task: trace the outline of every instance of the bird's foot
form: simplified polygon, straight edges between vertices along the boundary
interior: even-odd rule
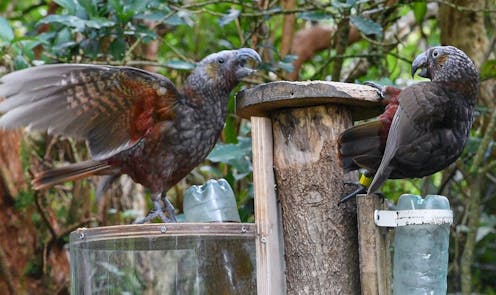
[[[162,195],[162,200],[165,205],[165,208],[164,208],[168,213],[170,222],[177,222],[177,220],[175,216],[175,209],[171,202],[170,202],[165,194]],[[162,212],[163,214],[163,211]]]
[[[352,185],[356,187],[356,189],[352,192],[348,194],[341,198],[337,205],[340,205],[346,202],[360,194],[374,195],[381,199],[381,200],[383,204],[386,198],[385,195],[381,192],[368,193],[367,191],[367,187],[364,185],[360,183],[354,182],[346,182],[343,184],[348,185]]]
[[[144,218],[139,218],[133,223],[138,224],[142,224],[150,222],[154,219],[158,217],[165,223],[173,223],[177,222],[174,211],[175,211],[173,206],[167,198],[165,194],[164,194],[158,198],[154,198],[153,202],[154,204],[154,209],[149,212]],[[168,218],[164,212],[165,210],[169,216]]]
[[[371,81],[366,81],[362,84],[375,88],[376,89],[379,96],[382,101],[385,97],[385,86]]]
[[[354,191],[342,197],[338,203],[338,205],[340,205],[346,202],[355,197],[359,194],[367,192],[366,191],[366,187],[363,185],[359,183],[351,182],[345,182],[346,185],[353,185],[357,188]]]

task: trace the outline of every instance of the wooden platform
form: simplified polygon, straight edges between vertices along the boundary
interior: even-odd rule
[[[239,92],[236,97],[236,112],[240,116],[248,120],[251,116],[268,117],[271,112],[278,109],[304,107],[329,104],[341,104],[349,106],[354,121],[375,117],[381,113],[380,98],[375,88],[364,85],[348,83],[323,81],[294,82],[284,81],[278,81],[258,85],[254,87]]]

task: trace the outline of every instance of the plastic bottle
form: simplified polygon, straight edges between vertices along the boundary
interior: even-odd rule
[[[186,191],[184,197],[183,206],[186,222],[240,222],[240,218],[234,194],[232,189],[229,184],[225,179],[213,180],[212,179],[207,181],[204,185],[191,187]]]
[[[446,223],[439,224],[417,224],[400,226],[395,229],[394,252],[393,277],[393,294],[397,295],[410,294],[408,295],[425,294],[441,294],[445,295],[447,291],[447,279],[448,257],[449,238],[450,224]],[[448,199],[443,196],[433,195],[429,195],[424,199],[416,195],[405,195],[401,196],[398,202],[397,210],[411,210],[438,209],[449,210],[450,208]]]

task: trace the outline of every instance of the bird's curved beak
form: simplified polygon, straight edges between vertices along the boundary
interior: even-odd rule
[[[417,56],[414,60],[412,64],[412,68],[411,73],[412,77],[414,76],[418,69],[422,69],[421,70],[418,75],[425,78],[430,78],[430,76],[428,68],[428,63],[427,56],[426,52],[423,52],[423,53]]]
[[[257,67],[262,63],[262,59],[256,51],[250,48],[242,48],[236,51],[236,58],[240,67],[236,72],[236,78],[241,79],[251,74],[256,71]]]

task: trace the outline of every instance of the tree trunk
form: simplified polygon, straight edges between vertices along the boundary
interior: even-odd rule
[[[450,0],[451,5],[445,4],[441,4],[439,14],[441,33],[441,43],[444,45],[452,45],[464,51],[470,57],[479,68],[488,58],[489,43],[485,26],[483,9],[494,8],[494,2],[482,0]],[[476,242],[476,234],[479,225],[480,209],[480,198],[483,193],[481,185],[481,177],[485,177],[480,175],[473,178],[475,182],[470,185],[468,195],[471,197],[465,203],[465,207],[468,212],[468,229],[465,242],[460,261],[460,278],[462,294],[471,294],[472,288],[472,266],[474,261],[474,257]],[[481,83],[479,103],[486,105],[491,109],[495,106],[496,86],[496,79],[490,79]],[[471,167],[466,167],[467,171]]]
[[[357,237],[356,208],[354,202],[338,206],[338,202],[343,193],[343,170],[338,166],[337,139],[340,132],[351,125],[351,117],[345,106],[327,105],[278,111],[273,114],[274,146],[274,161],[279,200],[281,202],[287,274],[287,294],[360,294],[359,279]]]
[[[68,293],[69,267],[67,256],[63,244],[55,243],[47,244],[46,236],[45,227],[40,225],[40,221],[35,222],[35,216],[39,216],[33,206],[27,205],[18,206],[16,202],[23,204],[28,197],[27,182],[24,176],[21,161],[21,150],[22,132],[16,132],[0,130],[0,190],[0,294],[64,294]]]
[[[486,0],[452,0],[447,1],[460,8],[449,6],[445,4],[441,4],[439,12],[439,19],[441,31],[441,43],[444,45],[452,45],[462,50],[470,56],[478,67],[480,65],[488,48],[488,41],[484,21],[484,15],[482,11],[478,12],[467,10],[461,10],[461,7],[469,9],[480,10],[484,8]]]

